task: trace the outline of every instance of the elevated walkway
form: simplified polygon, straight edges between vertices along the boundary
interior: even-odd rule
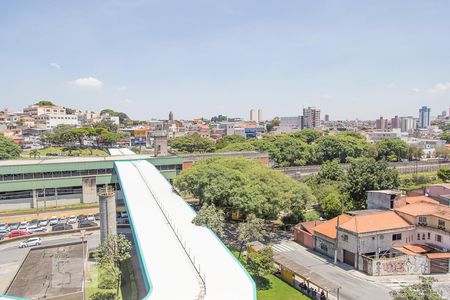
[[[146,299],[206,299],[210,300],[233,299],[256,299],[255,284],[246,271],[212,231],[204,227],[200,227],[190,223],[196,214],[187,203],[175,192],[170,184],[153,165],[146,161],[121,161],[115,163],[115,168],[122,190],[129,217],[144,278],[148,291]]]

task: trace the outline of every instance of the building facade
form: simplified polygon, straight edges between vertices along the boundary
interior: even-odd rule
[[[428,129],[430,126],[430,115],[431,109],[426,106],[421,106],[423,107],[419,109],[419,128],[424,129]]]

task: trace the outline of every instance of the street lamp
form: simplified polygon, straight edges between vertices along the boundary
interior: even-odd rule
[[[86,258],[84,241],[86,236],[92,235],[94,233],[86,233],[86,230],[82,229],[81,231],[80,229],[80,235],[73,235],[81,238],[82,246],[82,259],[83,265],[82,278],[83,296],[83,300],[86,300],[86,289],[85,276],[85,272]]]

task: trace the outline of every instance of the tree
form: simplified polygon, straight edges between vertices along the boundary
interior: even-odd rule
[[[435,155],[436,157],[444,160],[448,160],[450,157],[450,148],[446,147],[435,148]]]
[[[184,136],[175,138],[169,141],[169,144],[172,148],[177,150],[182,153],[195,153],[212,152],[215,148],[214,142],[206,138],[202,137],[197,133],[195,133],[190,136]]]
[[[264,139],[256,139],[251,142],[257,150],[262,151],[267,151],[271,159],[275,161],[278,166],[282,167],[295,166],[299,166],[307,164],[309,160],[309,145],[302,140],[285,134],[278,135],[267,135],[262,138]]]
[[[38,157],[40,158],[40,152],[36,149],[32,150],[29,152],[30,159],[33,155],[33,157],[35,160],[37,156]]]
[[[399,290],[395,291],[391,291],[390,294],[394,300],[444,300],[445,298],[436,291],[433,290],[433,283],[436,282],[436,279],[432,277],[425,277],[421,276],[420,278],[421,282],[404,287]]]
[[[441,139],[446,141],[446,143],[450,143],[450,132],[444,132],[446,133],[442,133],[440,136]]]
[[[322,183],[328,181],[344,181],[346,175],[345,171],[341,166],[338,160],[336,159],[331,161],[327,161],[322,164],[318,173],[316,176],[316,180],[318,183]]]
[[[103,109],[100,113],[100,115],[107,114],[109,114],[111,116],[115,116],[119,117],[119,122],[122,124],[125,120],[129,120],[130,119],[126,113],[121,112],[117,112],[111,109]]]
[[[403,158],[407,158],[408,154],[408,145],[403,141],[399,139],[391,138],[384,138],[376,144],[378,152],[378,159],[386,159],[390,161],[399,161]]]
[[[109,235],[106,239],[97,249],[95,253],[95,259],[100,268],[107,270],[114,278],[116,283],[116,297],[118,297],[120,288],[121,280],[121,263],[131,257],[130,251],[132,247],[131,242],[126,239],[124,235]]]
[[[256,252],[251,252],[247,254],[246,261],[246,266],[250,274],[255,277],[258,278],[264,277],[271,274],[275,272],[275,269],[273,259],[273,252],[272,247],[266,246]]]
[[[446,168],[442,167],[438,170],[437,175],[442,181],[446,182],[450,181],[450,168]]]
[[[347,174],[346,192],[347,190],[356,210],[365,208],[366,193],[370,190],[377,190],[398,188],[399,184],[399,176],[397,171],[389,166],[386,161],[376,161],[372,158],[362,157],[364,158],[352,159]]]
[[[351,158],[357,158],[362,156],[366,154],[368,149],[368,143],[360,138],[345,134],[338,134],[335,136],[324,136],[320,137],[317,141],[317,145],[316,152],[318,163],[322,162],[337,159],[342,163],[346,162]]]
[[[121,140],[124,136],[123,134],[119,133],[111,132],[107,131],[103,131],[98,138],[100,139],[103,144],[108,145],[112,145],[116,143]]]
[[[229,144],[222,148],[217,150],[217,152],[234,152],[249,151],[253,151],[257,150],[255,146],[252,143],[248,142],[243,142],[241,143],[235,143]]]
[[[368,156],[373,158],[377,158],[378,156],[378,150],[376,145],[372,144],[370,146],[369,144],[368,151]]]
[[[103,120],[98,122],[93,125],[94,128],[103,128],[111,132],[117,132],[118,128],[118,127],[114,122],[107,120]]]
[[[412,161],[416,160],[420,160],[424,154],[422,147],[416,144],[410,144],[408,148],[408,160]]]
[[[66,114],[71,115],[72,115],[77,111],[74,109],[68,108],[64,108],[66,109]]]
[[[212,230],[219,238],[223,238],[224,236],[223,223],[224,225],[224,215],[223,210],[216,208],[214,204],[208,205],[206,202],[199,211],[192,221],[192,223],[198,226],[205,226]]]
[[[336,189],[333,191],[324,198],[319,200],[320,205],[322,214],[323,217],[327,219],[331,219],[341,214],[346,211],[353,209],[353,204],[350,199],[347,193],[342,192],[338,189]]]
[[[15,158],[20,156],[21,150],[11,139],[2,135],[0,135],[0,160],[14,159]]]
[[[54,106],[56,105],[52,102],[51,101],[47,101],[43,100],[44,101],[40,101],[36,103],[35,104],[35,105],[42,106]]]
[[[246,141],[245,137],[241,135],[234,134],[232,135],[227,135],[218,140],[216,144],[216,149],[221,149],[231,144],[242,143],[243,143]]]
[[[265,229],[264,220],[256,217],[254,214],[249,214],[246,219],[246,221],[239,224],[237,230],[238,236],[237,234],[237,239],[240,243],[240,247],[238,259],[240,257],[243,249],[246,244],[253,241],[258,241],[264,238],[267,234]]]
[[[278,127],[280,125],[280,121],[279,117],[276,117],[270,121],[266,126],[267,132],[273,131],[274,127]]]
[[[298,138],[307,143],[310,144],[314,143],[318,138],[322,136],[322,133],[316,130],[312,129],[304,129],[302,130],[296,131],[292,133],[288,134],[291,136],[295,138]]]
[[[188,193],[200,200],[201,203],[213,204],[217,207],[222,208],[227,212],[239,211],[243,214],[255,214],[258,218],[269,219],[278,219],[281,213],[301,216],[306,206],[316,200],[311,191],[305,184],[296,181],[282,173],[271,169],[257,161],[243,158],[234,158],[212,157],[198,161],[190,168],[181,172],[174,180],[174,184],[180,191]]]

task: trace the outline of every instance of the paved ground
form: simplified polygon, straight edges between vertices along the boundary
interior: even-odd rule
[[[13,278],[26,255],[29,249],[19,249],[18,245],[21,241],[16,241],[0,245],[0,294],[5,291],[10,282]],[[72,233],[68,234],[64,234],[55,236],[42,237],[42,245],[50,245],[78,241],[81,239],[76,234]],[[94,249],[98,247],[99,243],[99,231],[93,231],[93,234],[86,238],[89,249]]]
[[[340,292],[340,299],[353,299],[376,300],[391,299],[389,292],[420,281],[419,276],[415,275],[383,276],[369,276],[342,263],[335,265],[331,259],[306,249],[293,241],[284,241],[272,246],[274,253],[282,253],[300,264],[325,277],[341,287]],[[435,288],[441,292],[445,299],[450,299],[450,274],[437,274],[432,276],[439,281],[435,284]]]

